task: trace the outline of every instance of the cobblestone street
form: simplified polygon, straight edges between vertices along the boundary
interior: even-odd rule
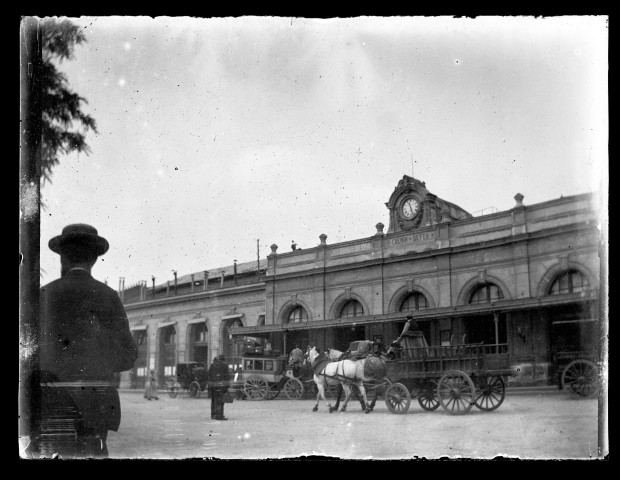
[[[352,459],[396,459],[420,457],[433,458],[443,457],[490,458],[501,456],[528,458],[597,458],[597,399],[582,400],[561,392],[517,394],[511,395],[510,390],[503,404],[494,412],[484,412],[474,408],[468,414],[460,416],[449,415],[440,408],[433,412],[423,411],[414,399],[407,413],[400,415],[392,414],[381,399],[371,414],[362,414],[359,403],[351,401],[346,412],[329,413],[323,402],[319,405],[319,412],[313,413],[314,400],[236,401],[227,405],[225,411],[228,421],[216,421],[210,419],[210,398],[191,399],[181,395],[174,399],[162,392],[158,401],[146,401],[140,392],[121,392],[122,420],[119,432],[110,432],[108,444],[111,458],[140,458],[163,459],[200,458],[242,459],[291,458],[310,455]]]

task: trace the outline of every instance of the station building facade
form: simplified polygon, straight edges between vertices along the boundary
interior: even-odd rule
[[[350,341],[367,339],[388,344],[400,334],[407,315],[413,315],[429,345],[448,345],[483,342],[490,352],[509,353],[515,374],[511,380],[523,384],[554,384],[562,356],[579,352],[595,354],[600,317],[599,202],[592,192],[525,206],[522,195],[516,194],[513,209],[475,217],[459,206],[433,195],[422,181],[405,175],[397,184],[387,203],[389,225],[377,224],[373,236],[331,245],[322,233],[318,247],[280,253],[274,244],[268,258],[192,274],[148,288],[144,283],[120,292],[141,354],[132,372],[124,372],[120,385],[142,387],[148,370],[155,370],[161,379],[174,375],[176,363],[199,361],[209,364],[215,355],[224,354],[233,367],[239,363],[242,352],[248,348],[288,354],[296,345],[303,349],[309,344],[346,350]]]

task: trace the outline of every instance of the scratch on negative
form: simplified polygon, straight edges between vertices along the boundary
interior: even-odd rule
[[[517,418],[519,422],[521,433],[523,443],[526,444],[526,442],[523,428],[520,416],[520,414],[517,414]]]
[[[24,221],[30,221],[38,215],[39,209],[39,192],[34,182],[21,181],[20,210]]]

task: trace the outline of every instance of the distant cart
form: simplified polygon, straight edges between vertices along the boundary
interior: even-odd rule
[[[552,334],[557,344],[553,353],[555,379],[560,389],[583,398],[591,398],[597,396],[599,389],[598,348],[599,328],[599,322],[597,318],[557,320],[552,322]]]
[[[171,398],[176,398],[179,392],[185,392],[189,398],[199,398],[202,392],[206,390],[208,381],[208,372],[205,364],[200,362],[190,362],[186,363],[178,363],[176,367],[176,378],[166,382],[166,391]]]

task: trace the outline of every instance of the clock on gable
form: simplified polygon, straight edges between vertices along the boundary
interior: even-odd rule
[[[444,200],[429,192],[424,182],[410,176],[404,175],[392,193],[386,205],[389,211],[389,224],[388,233],[407,231],[415,229],[429,227],[443,222],[471,218],[470,214],[459,206]]]
[[[417,216],[420,210],[420,203],[415,198],[409,197],[404,200],[401,205],[400,209],[400,213],[402,217],[406,220],[411,220]]]

